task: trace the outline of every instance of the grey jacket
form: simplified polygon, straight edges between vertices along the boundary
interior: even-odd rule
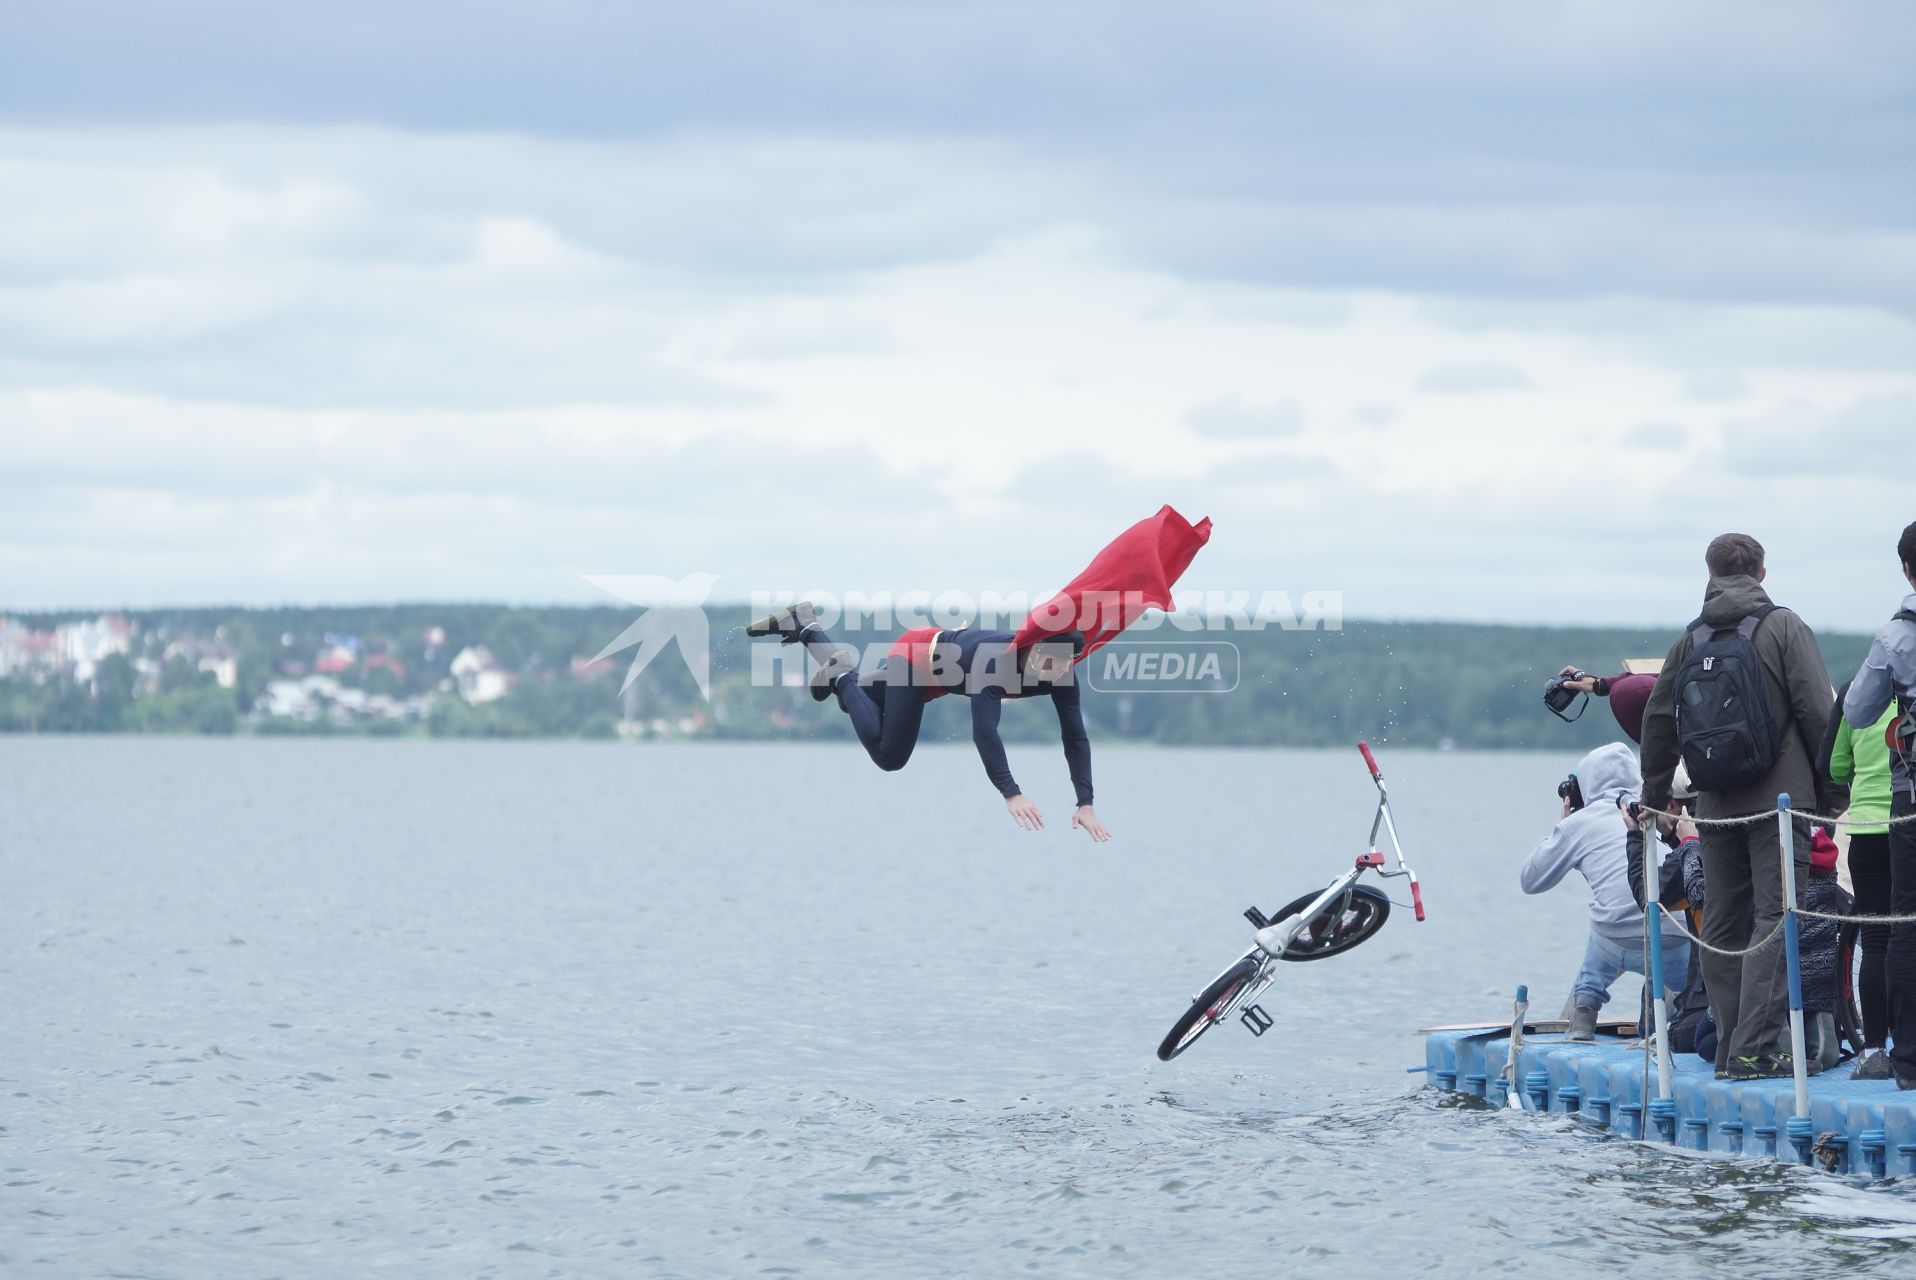
[[[1916,693],[1916,624],[1893,618],[1877,631],[1863,663],[1851,682],[1844,706],[1844,717],[1851,726],[1873,726],[1893,697],[1901,697],[1909,704]],[[1911,778],[1908,764],[1900,752],[1891,751],[1891,766],[1894,792],[1916,798],[1916,781]],[[1901,609],[1916,610],[1916,592],[1904,598]]]
[[[1812,629],[1789,609],[1778,609],[1765,618],[1752,640],[1768,676],[1770,706],[1782,743],[1777,762],[1763,779],[1744,787],[1698,794],[1699,817],[1743,816],[1775,808],[1778,793],[1789,792],[1794,808],[1828,814],[1842,812],[1847,806],[1847,788],[1826,779],[1819,780],[1814,765],[1834,702],[1828,674]],[[1667,810],[1674,771],[1679,758],[1674,711],[1674,677],[1693,647],[1687,629],[1670,649],[1646,707],[1643,729],[1643,800],[1652,807]],[[1755,578],[1737,575],[1709,580],[1700,617],[1705,623],[1727,628],[1760,607],[1772,603]]]
[[[1585,806],[1560,819],[1552,833],[1536,846],[1520,868],[1520,884],[1525,894],[1538,894],[1555,886],[1573,869],[1583,875],[1591,890],[1590,914],[1593,930],[1614,940],[1629,941],[1642,937],[1643,916],[1629,883],[1626,848],[1627,833],[1616,808],[1618,797],[1634,792],[1638,783],[1635,754],[1621,744],[1608,744],[1589,752],[1575,767]]]

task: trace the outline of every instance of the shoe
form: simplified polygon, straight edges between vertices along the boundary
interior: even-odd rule
[[[744,631],[750,637],[780,636],[782,643],[795,643],[804,629],[815,624],[816,617],[810,601],[802,601],[769,616],[747,624]]]
[[[1577,1004],[1572,1010],[1568,1023],[1566,1036],[1569,1041],[1578,1042],[1594,1042],[1598,1009]]]
[[[1719,1077],[1734,1080],[1750,1080],[1794,1077],[1794,1062],[1790,1054],[1762,1054],[1754,1056],[1735,1059],[1729,1066],[1727,1076],[1719,1072]],[[1816,1075],[1822,1071],[1821,1062],[1809,1059],[1805,1065],[1805,1075]]]
[[[1897,1089],[1906,1091],[1916,1089],[1916,1076],[1907,1076],[1900,1072],[1894,1072],[1894,1078]]]
[[[1885,1052],[1879,1049],[1868,1051],[1867,1056],[1854,1068],[1851,1078],[1855,1080],[1886,1080],[1894,1078],[1893,1068]]]
[[[810,677],[810,692],[815,701],[822,703],[831,698],[836,691],[838,681],[843,678],[856,675],[858,659],[856,654],[848,649],[839,649],[833,653],[831,659]]]

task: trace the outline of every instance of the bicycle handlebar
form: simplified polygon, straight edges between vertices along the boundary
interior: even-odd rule
[[[1368,745],[1367,741],[1361,740],[1357,744],[1359,750],[1363,757],[1373,778],[1381,778],[1381,772]]]
[[[1410,888],[1416,922],[1421,922],[1425,920],[1425,909],[1421,898],[1420,885],[1413,879],[1410,884]]]

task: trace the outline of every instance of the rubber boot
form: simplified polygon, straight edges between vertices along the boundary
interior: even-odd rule
[[[1598,1011],[1596,1007],[1578,1004],[1573,1007],[1568,1023],[1567,1039],[1574,1042],[1594,1042]]]

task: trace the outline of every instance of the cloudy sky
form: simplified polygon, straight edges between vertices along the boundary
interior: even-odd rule
[[[582,574],[719,574],[721,597],[761,590],[1048,589],[1115,531],[1165,501],[1217,523],[1191,587],[1343,591],[1348,616],[1665,624],[1694,613],[1708,537],[1734,527],[1767,543],[1775,592],[1823,628],[1866,629],[1893,608],[1895,536],[1916,513],[1909,456],[1916,409],[1916,6],[1885,4],[1668,4],[612,3],[77,3],[17,8],[0,49],[0,607],[453,599],[609,602]]]

